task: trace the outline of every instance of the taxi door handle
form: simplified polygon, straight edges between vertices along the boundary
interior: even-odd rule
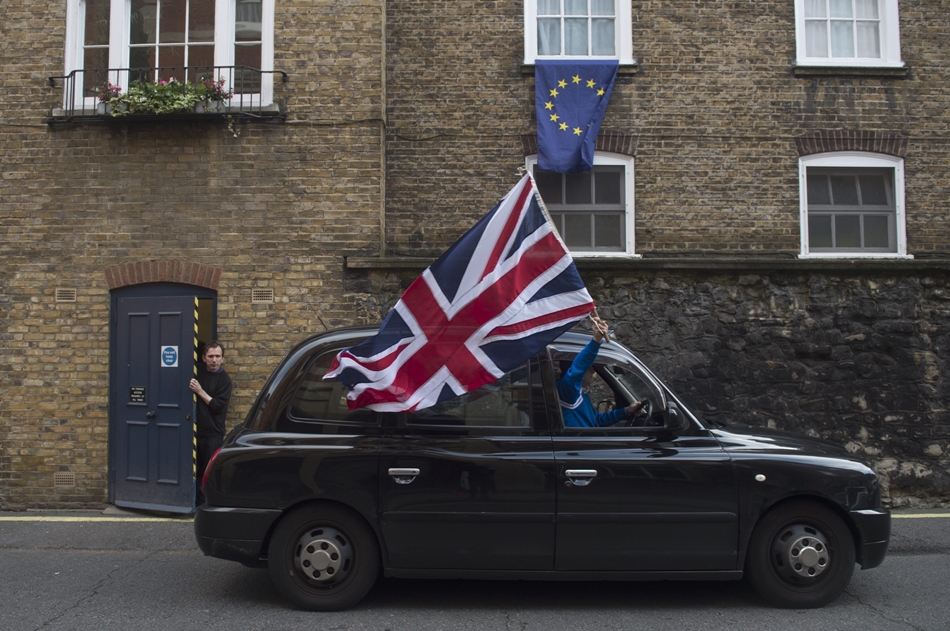
[[[565,485],[569,486],[585,486],[589,485],[591,480],[597,476],[597,470],[578,469],[580,470],[566,470],[565,475],[569,478]]]
[[[397,484],[406,485],[412,483],[421,471],[417,468],[388,468],[388,474],[394,479]]]

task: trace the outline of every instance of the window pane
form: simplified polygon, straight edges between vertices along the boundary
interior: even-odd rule
[[[615,45],[614,40],[615,28],[613,19],[592,19],[592,49],[591,54],[596,55],[611,56],[615,55]]]
[[[86,5],[84,45],[108,45],[109,41],[110,21],[110,13],[111,9],[110,0],[87,0]],[[108,62],[107,64],[101,67],[108,67]]]
[[[856,177],[849,175],[845,176],[831,176],[832,203],[837,206],[846,205],[856,206],[859,204],[856,186]]]
[[[861,199],[862,205],[888,205],[887,192],[883,175],[863,175],[858,177],[861,191]]]
[[[559,55],[561,50],[560,19],[538,19],[538,55]]]
[[[805,0],[805,18],[818,17],[827,17],[827,4],[826,0]]]
[[[806,21],[806,53],[808,57],[823,58],[828,58],[827,23],[823,21]]]
[[[239,66],[247,66],[256,69],[260,69],[261,65],[261,46],[257,44],[250,45],[238,44],[235,47],[235,61],[234,65]],[[246,80],[250,78],[248,76]]]
[[[852,0],[830,0],[830,9],[831,17],[838,18],[848,18],[853,17],[852,12]]]
[[[591,216],[588,214],[569,214],[565,216],[565,233],[562,237],[569,248],[590,248],[592,244],[591,239]]]
[[[563,203],[561,188],[561,174],[535,169],[534,177],[541,197],[547,205]]]
[[[615,0],[591,0],[591,15],[606,15],[613,16],[615,13]]]
[[[591,173],[589,172],[574,174],[565,174],[566,186],[566,204],[592,204],[591,185]]]
[[[857,56],[864,58],[874,58],[876,59],[881,57],[880,49],[879,26],[877,22],[857,22]]]
[[[175,46],[171,47],[163,47],[159,48],[159,62],[156,67],[163,69],[159,73],[159,80],[165,80],[174,78],[178,81],[185,81],[184,69],[185,63],[185,50],[184,46]]]
[[[185,43],[186,6],[186,0],[161,0],[161,8],[159,20],[159,38],[162,43]]]
[[[602,171],[596,170],[595,185],[595,196],[596,204],[618,204],[622,203],[621,193],[622,177],[622,171]]]
[[[131,0],[130,29],[130,44],[150,43],[154,43],[156,31],[156,8],[154,0]]]
[[[260,0],[240,0],[237,5],[235,29],[235,41],[258,42],[262,40],[262,5]]]
[[[831,37],[832,57],[839,58],[843,57],[852,58],[855,56],[854,50],[853,31],[853,22],[849,21],[846,22],[836,21],[831,22]]]
[[[188,42],[214,42],[214,28],[215,6],[214,0],[191,0],[189,11],[189,25]],[[238,20],[241,14],[241,8],[244,3],[238,1],[237,8]]]
[[[188,58],[187,65],[190,67],[196,67],[197,72],[190,77],[193,81],[199,75],[205,74],[210,77],[213,72],[214,60],[214,47],[210,45],[192,46],[188,48]]]
[[[810,205],[831,205],[831,200],[828,185],[828,178],[824,175],[812,174],[813,169],[808,169],[807,174],[807,203]]]
[[[538,8],[537,11],[538,15],[560,15],[560,0],[537,0],[538,4]]]
[[[840,248],[861,248],[860,231],[860,216],[856,215],[834,215],[834,225],[835,247]]]
[[[130,68],[154,68],[156,64],[154,55],[155,51],[154,47],[138,47],[130,49]]]
[[[878,12],[878,0],[855,0],[856,17],[862,19],[876,19],[879,17]]]
[[[864,245],[868,248],[890,248],[888,223],[888,217],[876,215],[864,215],[865,242]]]
[[[83,66],[86,70],[83,74],[83,87],[85,96],[91,96],[96,93],[99,87],[109,79],[108,73],[104,70],[108,68],[108,48],[91,48],[84,50],[83,56]]]
[[[588,55],[588,19],[564,19],[565,39],[565,55]]]
[[[606,215],[599,214],[595,216],[595,240],[594,245],[599,248],[622,248],[622,237],[624,232],[622,228],[622,217],[620,214]]]
[[[829,248],[833,246],[831,226],[831,216],[827,215],[808,215],[808,224],[809,244],[811,248]]]
[[[564,0],[564,9],[565,15],[587,15],[587,0]]]

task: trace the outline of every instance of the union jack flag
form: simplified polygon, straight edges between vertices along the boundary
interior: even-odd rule
[[[376,411],[393,412],[419,410],[491,383],[535,354],[595,308],[567,250],[541,206],[534,181],[527,173],[497,206],[417,278],[386,317],[376,335],[338,354],[324,379],[336,378],[348,388],[347,404],[350,409],[367,407]]]

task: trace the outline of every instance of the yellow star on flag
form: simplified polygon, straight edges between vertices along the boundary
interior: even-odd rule
[[[558,83],[558,87],[562,88],[566,88],[566,84],[567,85],[565,80],[559,80]]]
[[[562,123],[559,124],[559,129],[562,130],[567,130],[568,128],[567,124],[562,122]]]
[[[558,92],[556,88],[551,90],[550,91],[550,96],[555,97],[557,97],[559,93]]]
[[[580,79],[579,75],[575,75],[572,79],[572,80],[574,84],[579,84],[581,81],[581,77]]]
[[[550,116],[550,120],[556,122],[559,118],[558,114],[555,113]]]
[[[576,135],[580,135],[582,134],[582,130],[579,128],[574,128],[573,132],[575,136]]]
[[[594,80],[592,79],[587,81],[587,87],[592,88],[594,88],[596,84]]]
[[[606,91],[602,88],[597,91],[598,96],[604,96],[605,92]]]
[[[549,101],[545,103],[545,109],[549,110],[553,109],[554,106],[552,102]]]

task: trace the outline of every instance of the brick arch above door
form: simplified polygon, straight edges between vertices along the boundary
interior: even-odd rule
[[[112,290],[129,286],[149,283],[166,282],[186,284],[217,290],[222,270],[219,268],[187,261],[152,261],[131,262],[105,269],[105,274],[109,289]]]

